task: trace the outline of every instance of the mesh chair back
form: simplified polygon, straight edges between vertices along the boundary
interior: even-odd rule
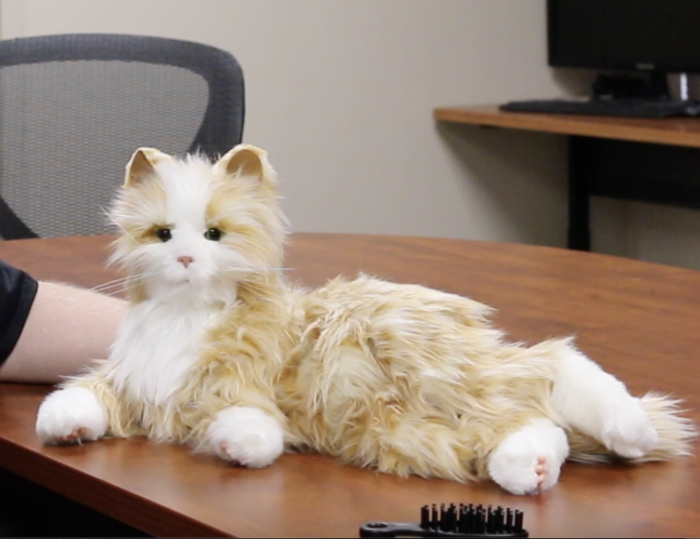
[[[155,37],[107,34],[71,34],[14,39],[0,41],[0,238],[5,239],[97,234],[112,231],[103,212],[122,182],[125,164],[137,147],[150,146],[175,155],[198,151],[214,158],[241,141],[244,118],[244,87],[242,70],[232,54],[204,44]]]

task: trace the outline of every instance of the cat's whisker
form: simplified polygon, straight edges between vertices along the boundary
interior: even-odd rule
[[[119,289],[111,291],[105,292],[99,292],[102,296],[106,297],[110,297],[121,298],[123,293],[124,292],[130,289],[131,288],[127,288],[125,289]]]
[[[122,289],[115,290],[108,292],[101,292],[102,295],[107,297],[124,298],[124,295],[135,288],[138,283],[133,283],[133,284],[126,286]]]
[[[158,274],[162,272],[153,271],[155,272],[147,272],[145,273],[132,275],[104,283],[103,283],[89,289],[95,292],[103,292],[106,290],[114,288],[119,287],[125,284],[130,284],[136,282],[141,281],[148,277]]]
[[[272,283],[257,283],[249,281],[245,281],[243,282],[239,282],[237,286],[250,289],[255,288],[263,288],[263,287],[267,290],[272,289],[285,290],[286,288],[282,286]]]
[[[287,296],[284,294],[280,294],[272,292],[271,288],[280,290],[284,290],[284,287],[276,285],[269,285],[263,289],[260,285],[255,283],[249,282],[243,282],[238,284],[239,288],[241,288],[250,292],[259,294],[260,296],[264,296],[265,298],[269,298],[273,297],[277,299],[284,300]]]
[[[123,277],[110,281],[106,282],[91,288],[88,290],[95,291],[99,290],[103,288],[108,288],[113,285],[120,284],[126,281],[133,280],[136,276],[127,276]]]
[[[153,271],[149,272],[145,272],[136,274],[132,274],[109,281],[96,286],[94,289],[97,289],[109,285],[116,283],[120,283],[124,281],[130,281],[128,280],[138,279],[154,275],[162,272],[159,271]]]
[[[262,283],[257,283],[254,281],[241,281],[237,283],[240,288],[247,290],[261,292],[260,288],[265,287],[265,294],[273,294],[271,290],[273,289],[285,291],[286,290],[285,286],[275,283],[268,282]],[[276,294],[276,297],[280,299],[284,299],[286,295],[282,294]],[[257,274],[260,275],[259,271]]]
[[[107,217],[109,221],[122,231],[125,235],[131,239],[135,244],[140,245],[141,243],[134,238],[129,232],[114,219],[108,210],[101,206],[100,208]]]
[[[123,292],[127,292],[137,287],[143,281],[139,280],[135,280],[131,281],[127,282],[129,283],[125,283],[121,290],[116,291],[115,293]]]
[[[89,290],[93,292],[103,293],[107,290],[117,288],[127,283],[132,281],[132,279],[125,278],[110,282],[101,284],[91,288]]]
[[[221,271],[226,272],[243,272],[241,271],[250,272],[254,272],[257,274],[268,274],[274,271],[292,271],[296,268],[288,267],[282,267],[276,268],[274,267],[261,269],[251,265],[252,266],[244,267],[241,266],[237,267],[232,267],[226,268]]]
[[[109,287],[99,290],[98,292],[106,296],[115,297],[134,289],[145,280],[145,278],[149,276],[161,274],[163,272],[152,272],[133,276],[128,279],[124,279],[121,283],[116,283]],[[104,291],[110,289],[110,291]]]

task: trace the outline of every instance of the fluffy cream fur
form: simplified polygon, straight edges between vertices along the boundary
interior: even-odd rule
[[[194,155],[180,161],[151,148],[138,149],[127,166],[126,180],[113,205],[110,216],[122,232],[115,243],[112,261],[124,268],[131,306],[109,357],[49,396],[38,411],[37,432],[45,442],[65,443],[111,436],[145,435],[157,441],[185,443],[243,466],[269,466],[286,448],[318,451],[339,457],[346,462],[404,476],[410,474],[464,481],[490,477],[514,494],[532,493],[555,485],[564,459],[597,460],[615,455],[635,461],[668,459],[688,453],[694,427],[678,414],[676,402],[657,394],[635,400],[621,383],[575,349],[569,339],[551,340],[532,346],[511,343],[489,323],[490,308],[466,298],[416,285],[397,284],[362,275],[352,280],[336,278],[318,290],[305,290],[285,282],[281,268],[287,225],[276,196],[276,176],[262,149],[240,144],[214,164]]]

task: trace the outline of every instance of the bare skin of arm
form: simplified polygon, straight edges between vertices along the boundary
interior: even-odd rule
[[[0,381],[8,381],[30,383],[57,383],[65,376],[76,374],[92,360],[106,358],[126,309],[126,301],[67,285],[47,282],[39,282],[38,290],[22,334],[15,348],[5,363],[0,366]]]

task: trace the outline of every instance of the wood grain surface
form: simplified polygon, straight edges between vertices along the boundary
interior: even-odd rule
[[[653,119],[584,116],[586,115],[504,112],[499,110],[497,105],[485,105],[481,106],[449,107],[436,107],[433,112],[434,119],[441,121],[495,127],[501,127],[558,134],[583,136],[691,147],[700,147],[700,118],[675,118]]]
[[[418,521],[420,505],[436,502],[498,504],[523,510],[530,537],[671,537],[700,535],[700,465],[695,457],[634,467],[620,465],[592,466],[565,463],[559,484],[544,494],[527,498],[509,495],[491,483],[465,485],[441,480],[403,479],[340,465],[332,459],[317,455],[286,455],[266,470],[249,470],[232,467],[212,457],[191,455],[186,448],[150,443],[142,439],[108,440],[71,447],[41,447],[33,428],[37,406],[50,387],[0,383],[0,465],[82,503],[156,536],[357,537],[359,525],[370,520]],[[494,321],[515,339],[533,342],[552,336],[575,335],[580,347],[637,393],[653,389],[669,392],[687,400],[688,415],[700,422],[700,398],[697,389],[700,372],[700,272],[595,254],[533,246],[425,238],[348,235],[298,234],[291,237],[287,265],[293,267],[292,277],[312,287],[340,273],[352,275],[360,271],[401,282],[418,283],[469,296],[500,309]],[[97,236],[0,242],[0,257],[42,278],[94,287],[119,275],[103,266],[110,238]]]

